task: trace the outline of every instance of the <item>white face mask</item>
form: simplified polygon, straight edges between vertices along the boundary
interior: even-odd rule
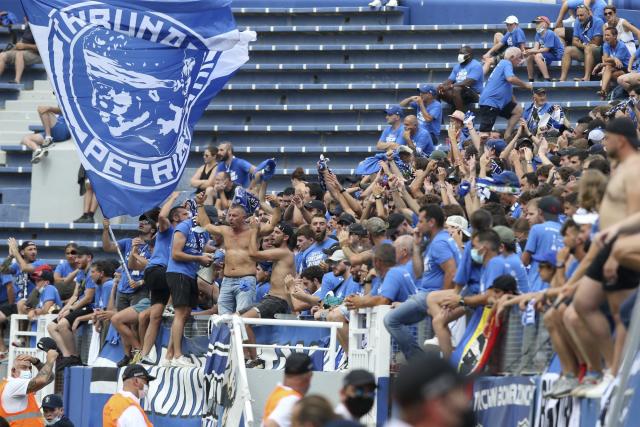
[[[19,378],[28,380],[32,379],[33,374],[32,374],[31,370],[21,370],[20,373]]]
[[[51,420],[46,420],[45,418],[45,424],[46,426],[50,426],[55,424],[59,421],[61,420],[61,416],[59,416]]]
[[[149,387],[148,384],[145,384],[142,390],[139,390],[139,399],[143,399],[148,396]]]
[[[545,31],[545,27],[543,26],[537,26],[536,28],[536,32],[539,34],[543,33]]]
[[[458,54],[457,59],[458,63],[463,63],[466,59],[466,55],[464,54]]]

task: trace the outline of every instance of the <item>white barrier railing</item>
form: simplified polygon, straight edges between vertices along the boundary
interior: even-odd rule
[[[30,347],[31,338],[35,338],[35,344],[43,337],[50,337],[46,326],[55,319],[58,315],[41,315],[36,319],[37,327],[35,331],[30,330],[31,323],[26,315],[21,315],[15,314],[10,317],[10,325],[8,365],[8,374],[10,376],[11,368],[16,357],[21,354],[26,354],[44,360],[45,358],[45,353],[36,347]],[[43,397],[49,394],[53,394],[55,389],[55,376],[53,381],[35,394],[39,403]],[[29,323],[29,330],[20,330],[19,325],[20,321]],[[25,346],[20,348],[12,344],[19,339],[24,340]]]

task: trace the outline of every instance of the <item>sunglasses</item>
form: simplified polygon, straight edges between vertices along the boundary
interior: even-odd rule
[[[65,255],[77,255],[77,252],[75,251],[68,251],[70,252],[66,252]]]
[[[606,16],[610,16],[614,14],[613,12],[605,12],[604,15]]]
[[[139,223],[147,225],[151,223],[148,219],[142,219],[144,220],[140,220]]]

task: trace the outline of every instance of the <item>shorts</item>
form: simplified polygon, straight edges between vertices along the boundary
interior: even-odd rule
[[[603,273],[604,266],[610,255],[615,240],[614,240],[602,248],[586,271],[586,276],[601,283],[605,292],[610,292],[628,289],[634,289],[638,287],[640,280],[640,272],[632,270],[622,266],[619,266],[617,270],[617,279],[615,283],[606,283]]]
[[[145,269],[144,274],[144,283],[148,286],[150,293],[150,304],[154,305],[158,304],[167,305],[170,295],[170,291],[166,277],[166,267],[159,265]]]
[[[480,105],[479,109],[480,121],[480,125],[479,132],[489,132],[493,130],[493,127],[498,116],[508,119],[510,118],[513,111],[517,106],[516,102],[511,101],[501,109],[485,105]]]
[[[148,292],[146,288],[142,288],[132,293],[126,293],[116,292],[116,310],[121,311],[127,308],[135,305],[143,299],[148,297]]]
[[[174,307],[185,307],[185,306],[193,308],[197,307],[198,299],[198,291],[197,282],[195,278],[179,273],[168,272],[166,275],[166,279],[169,286],[173,304]]]
[[[553,62],[556,61],[561,61],[562,57],[563,56],[558,57],[558,56],[553,54],[550,52],[543,52],[542,55],[546,64],[549,65]]]
[[[39,54],[29,50],[21,50],[19,51],[14,49],[3,53],[5,56],[6,63],[10,64],[14,64],[16,56],[19,52],[23,52],[24,62],[27,67],[28,66],[33,65],[38,63],[42,63],[42,60]]]
[[[276,314],[281,314],[290,313],[290,309],[289,305],[287,301],[281,298],[267,294],[258,304],[248,307],[238,313],[243,314],[252,309],[255,309],[258,313],[260,318],[265,319],[274,319]]]
[[[85,315],[93,313],[93,308],[91,307],[86,306],[79,309],[73,310],[63,319],[66,319],[70,326],[73,325],[74,321],[78,318]],[[56,322],[57,324],[57,321],[53,321]]]
[[[150,308],[151,304],[149,298],[144,298],[139,301],[139,302],[132,306],[132,307],[138,314]]]
[[[17,314],[17,304],[14,304],[7,303],[0,305],[0,312],[1,312],[7,317],[9,317],[14,314]]]
[[[595,50],[594,55],[594,64],[597,64],[601,62],[602,58],[602,49],[603,48],[599,47]],[[576,48],[576,49],[578,53],[578,60],[580,61],[584,61],[584,50],[582,49]]]
[[[57,122],[51,129],[51,136],[54,142],[60,142],[65,141],[71,138],[71,135],[68,126],[64,123]],[[45,133],[41,131],[40,135],[44,138],[45,137]]]

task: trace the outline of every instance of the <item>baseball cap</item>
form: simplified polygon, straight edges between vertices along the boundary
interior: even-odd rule
[[[155,380],[155,377],[150,375],[147,371],[142,365],[138,364],[127,365],[122,375],[122,380],[124,381],[131,378],[143,378],[149,381]]]
[[[32,280],[43,280],[48,281],[53,284],[54,278],[52,269],[49,265],[45,264],[46,265],[41,265],[37,267],[31,274]]]
[[[349,226],[348,230],[350,234],[354,234],[360,236],[366,236],[368,233],[364,226],[363,225],[358,223],[354,223]]]
[[[563,212],[563,206],[561,202],[557,198],[553,196],[545,196],[540,199],[538,203],[538,207],[543,213],[545,219],[553,219]]]
[[[534,146],[534,145],[533,141],[529,138],[525,137],[524,138],[520,138],[516,143],[516,147],[515,148],[519,150],[520,148],[527,147],[533,150]]]
[[[419,86],[418,91],[421,93],[429,93],[433,95],[437,94],[437,90],[435,86],[430,84],[423,84]]]
[[[598,212],[590,212],[583,208],[579,208],[576,212],[572,217],[576,224],[583,225],[587,224],[592,225],[596,222],[599,216]]]
[[[600,143],[604,138],[604,133],[601,128],[597,128],[592,130],[591,130],[588,135],[588,140],[591,142]]]
[[[515,235],[512,229],[506,226],[500,225],[496,226],[494,226],[493,229],[499,236],[500,237],[500,241],[505,244],[511,244],[515,242]]]
[[[364,226],[370,234],[378,234],[383,232],[388,229],[388,225],[385,221],[378,217],[372,217],[362,222]]]
[[[464,122],[465,117],[465,113],[459,110],[456,110],[448,117],[456,119],[462,122]]]
[[[509,292],[513,294],[518,294],[517,282],[515,278],[509,274],[504,274],[495,278],[490,288],[501,290],[505,292]]]
[[[328,258],[330,261],[339,262],[347,260],[347,258],[343,251],[340,249],[338,249]]]
[[[261,262],[257,263],[257,266],[261,266],[259,267],[265,272],[271,273],[272,272],[273,264],[272,262],[268,262],[264,261],[266,262]]]
[[[343,387],[351,385],[356,387],[370,385],[376,386],[376,382],[375,377],[372,373],[366,370],[362,369],[354,369],[347,373],[343,380]]]
[[[388,218],[388,228],[392,230],[394,230],[403,223],[406,219],[404,215],[396,212],[397,213],[392,213]]]
[[[588,153],[591,155],[599,154],[601,155],[605,155],[606,157],[606,152],[603,145],[599,143],[597,143],[588,148]]]
[[[330,256],[335,252],[340,249],[340,244],[337,242],[333,244],[328,248],[324,249],[323,248],[322,252],[327,255]]]
[[[496,184],[513,186],[514,187],[520,187],[519,177],[514,172],[510,171],[505,171],[501,173],[491,176]]]
[[[414,404],[423,400],[440,396],[455,388],[466,384],[467,379],[463,376],[446,360],[433,353],[421,354],[411,359],[408,364],[403,366],[400,370],[396,379],[394,394],[395,399],[401,407],[405,407]]]
[[[324,213],[326,212],[326,208],[323,202],[322,202],[318,200],[312,200],[308,202],[303,206],[307,209],[315,209],[320,211]]]
[[[348,213],[344,212],[343,211],[338,218],[337,223],[340,224],[345,224],[350,225],[356,222],[354,217]]]
[[[393,105],[383,111],[388,115],[394,115],[403,116],[403,109],[398,105]]]
[[[533,90],[533,92],[536,94],[546,94],[546,88],[542,87],[538,87]]]
[[[409,147],[405,145],[400,145],[397,149],[398,153],[400,154],[404,153],[413,154],[413,150]]]
[[[429,159],[439,161],[439,160],[443,160],[447,158],[447,154],[443,151],[438,150],[434,150],[429,157]]]
[[[486,141],[485,146],[487,148],[495,150],[497,154],[498,153],[502,152],[506,147],[507,145],[504,139],[490,139]]]
[[[518,18],[516,16],[512,15],[509,15],[504,21],[504,23],[509,24],[518,24],[519,22]]]
[[[310,358],[307,354],[303,353],[293,353],[287,357],[285,364],[285,374],[290,375],[299,375],[307,373],[313,371],[313,364]]]
[[[538,16],[531,22],[535,23],[540,22],[544,22],[549,25],[551,25],[551,22],[549,18],[545,16]],[[517,20],[517,18],[515,19]],[[517,21],[515,22],[517,23]]]
[[[37,247],[36,243],[33,241],[27,240],[22,243],[19,248],[21,251],[25,249],[30,246],[35,246]]]
[[[634,147],[638,148],[640,145],[640,143],[638,139],[636,127],[633,122],[629,119],[624,117],[620,117],[612,120],[607,124],[606,131],[608,133],[624,136]]]
[[[471,235],[468,229],[468,221],[463,217],[459,215],[452,215],[446,218],[445,224],[456,228],[460,229],[465,236],[470,237]]]
[[[50,395],[45,396],[42,401],[41,407],[44,409],[54,409],[61,408],[63,407],[63,403],[62,398],[58,395],[54,394],[50,394]]]
[[[557,259],[557,257],[556,252],[552,251],[548,251],[539,256],[533,258],[540,264],[548,264],[552,266],[552,267],[556,267]]]

